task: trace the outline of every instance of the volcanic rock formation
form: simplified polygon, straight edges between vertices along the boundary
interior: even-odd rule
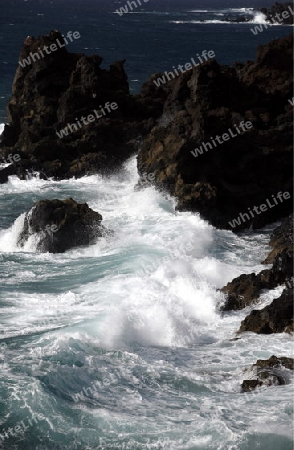
[[[8,123],[1,138],[0,155],[4,158],[9,154],[21,154],[21,162],[10,167],[9,172],[14,172],[25,179],[28,167],[44,173],[48,177],[63,178],[88,174],[111,172],[137,150],[137,144],[148,131],[161,111],[161,106],[158,101],[131,96],[123,61],[114,62],[108,70],[101,68],[102,58],[98,56],[86,56],[82,54],[69,53],[65,46],[57,50],[24,66],[18,65],[12,88],[12,96],[8,104]],[[20,54],[20,61],[28,60],[31,53],[36,53],[46,45],[48,47],[58,41],[64,43],[63,39],[59,31],[51,31],[49,35],[37,38],[31,37],[26,38]],[[71,127],[72,131],[60,139],[57,132],[79,121],[82,126]],[[102,114],[103,107],[107,103],[117,103],[117,108],[106,115]],[[81,118],[88,118],[96,110],[95,120],[85,125],[86,121]],[[7,176],[0,176],[0,180],[6,181]]]
[[[215,61],[210,61],[195,68],[158,87],[154,83],[160,74],[153,75],[149,81],[143,86],[142,95],[156,99],[160,98],[164,105],[162,114],[156,125],[140,145],[138,157],[138,168],[141,173],[154,173],[156,184],[178,198],[178,209],[198,212],[218,228],[225,228],[233,231],[250,227],[257,228],[286,216],[292,212],[292,201],[286,201],[239,224],[233,229],[229,222],[252,207],[262,205],[280,191],[291,193],[293,184],[292,171],[293,111],[288,101],[292,96],[292,71],[293,35],[259,47],[255,63],[250,61],[245,64],[237,64],[233,67],[221,66]],[[253,128],[214,147],[211,138],[222,135],[242,121],[251,121]],[[197,148],[201,150],[195,156],[191,153]],[[204,149],[203,143],[210,143]]]
[[[100,237],[107,234],[107,230],[101,225],[102,217],[99,213],[89,208],[87,204],[80,204],[69,198],[63,201],[59,200],[42,200],[37,202],[25,216],[23,229],[18,240],[18,245],[23,246],[32,235],[36,234],[38,239],[37,250],[42,252],[61,253],[73,247],[94,243]]]

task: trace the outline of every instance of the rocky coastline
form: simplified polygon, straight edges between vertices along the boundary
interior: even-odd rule
[[[176,197],[178,202],[178,209],[199,212],[201,216],[218,228],[223,228],[235,231],[248,228],[258,228],[287,216],[293,211],[291,201],[282,203],[258,215],[245,216],[246,220],[240,222],[233,227],[229,224],[241,214],[247,213],[256,205],[264,204],[280,191],[292,192],[293,185],[292,172],[292,147],[293,133],[292,128],[293,110],[288,101],[292,96],[292,71],[293,37],[289,36],[259,47],[256,60],[230,67],[221,66],[215,61],[210,61],[170,81],[167,86],[156,88],[152,77],[143,88],[144,95],[161,97],[164,104],[162,116],[138,149],[138,168],[140,172],[154,173],[157,184]],[[227,140],[214,148],[211,137],[224,136],[237,125],[249,121],[253,124],[252,128],[238,136]],[[195,158],[195,149],[199,150]]]
[[[63,46],[46,58],[40,59],[25,67],[19,65],[13,82],[12,95],[7,107],[8,122],[1,137],[0,156],[2,160],[17,155],[11,164],[0,171],[0,183],[5,183],[12,174],[24,180],[32,169],[40,172],[40,176],[58,179],[113,172],[132,155],[137,154],[138,170],[146,186],[150,183],[176,197],[178,210],[195,212],[216,227],[234,232],[250,228],[257,229],[274,222],[284,220],[271,237],[272,250],[265,262],[273,267],[258,274],[241,275],[222,289],[226,297],[223,313],[257,304],[262,290],[287,285],[281,297],[262,310],[253,310],[241,324],[239,332],[251,331],[257,333],[293,332],[293,229],[292,200],[277,202],[278,196],[293,192],[293,177],[292,173],[293,109],[290,101],[293,94],[293,35],[259,47],[255,61],[248,61],[244,64],[238,63],[231,67],[219,65],[216,60],[208,61],[159,86],[154,81],[163,74],[153,74],[142,87],[139,95],[131,95],[123,60],[113,63],[108,70],[101,68],[103,57],[69,53]],[[37,233],[43,223],[66,223],[72,225],[72,217],[77,224],[73,240],[63,239],[71,233],[70,227],[63,232],[60,227],[52,240],[46,235],[39,245],[41,251],[61,252],[76,245],[87,244],[104,233],[99,214],[71,199],[64,202],[57,200],[39,202],[27,216],[19,242],[23,246],[33,229]],[[27,59],[36,49],[64,39],[58,31],[52,31],[46,36],[26,38],[20,54],[20,60]],[[272,206],[253,214],[253,208],[274,201]],[[94,234],[90,231],[94,221],[97,226]],[[220,143],[220,136],[230,136]],[[78,241],[82,229],[87,230]],[[252,125],[245,130],[246,122]],[[68,132],[61,136],[64,129]]]
[[[289,101],[292,97],[293,82],[292,77],[293,35],[259,47],[256,60],[230,67],[220,65],[214,60],[207,61],[159,87],[153,81],[161,74],[154,74],[143,86],[139,95],[131,96],[122,60],[112,64],[109,70],[101,69],[102,57],[69,53],[65,48],[60,48],[49,56],[24,67],[19,66],[14,79],[11,98],[8,104],[8,122],[1,137],[0,148],[0,161],[16,155],[19,159],[0,171],[0,182],[6,182],[13,173],[24,179],[31,170],[39,171],[41,177],[68,178],[114,171],[131,155],[138,154],[138,169],[141,176],[152,175],[152,183],[176,197],[178,209],[197,212],[216,227],[237,231],[248,228],[258,228],[287,216],[292,212],[291,200],[278,201],[276,195],[291,195],[293,187],[292,170],[293,109]],[[37,48],[63,38],[59,32],[53,31],[47,36],[26,38],[20,56],[21,61]],[[100,111],[100,118],[75,129],[74,124],[93,116],[93,111]],[[102,114],[103,107],[114,103],[118,107],[106,116]],[[253,207],[268,205],[266,211],[254,213]],[[60,138],[58,134],[67,127],[68,134]],[[251,124],[245,133],[240,131],[244,124]],[[226,141],[221,141],[219,136],[226,137]],[[195,158],[195,148],[200,150]]]

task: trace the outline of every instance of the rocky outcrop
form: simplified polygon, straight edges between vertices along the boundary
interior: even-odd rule
[[[233,18],[229,16],[220,20],[227,22],[238,23],[251,22],[253,17],[252,13],[255,15],[261,12],[265,16],[265,20],[270,24],[277,23],[281,25],[285,24],[286,25],[293,24],[294,20],[293,13],[293,3],[289,2],[288,3],[282,4],[276,2],[274,5],[269,8],[264,7],[258,10],[255,10],[250,14],[239,16]]]
[[[275,256],[272,268],[263,270],[257,275],[253,273],[249,274],[243,274],[234,279],[223,288],[222,287],[222,292],[227,296],[226,301],[222,309],[225,311],[242,309],[257,302],[263,289],[273,289],[280,285],[285,284],[288,286],[293,286],[293,250],[283,250]]]
[[[258,274],[243,274],[234,279],[221,290],[226,296],[226,301],[222,308],[224,311],[237,310],[242,309],[257,302],[263,289],[273,289],[280,285],[286,284],[287,287],[293,287],[293,214],[283,221],[281,225],[274,230],[271,236],[270,243],[272,250],[264,262],[268,264],[273,263],[272,268],[263,270]]]
[[[241,221],[233,227],[229,223],[241,213],[248,213],[248,209],[265,203],[279,192],[292,192],[292,109],[288,101],[292,96],[292,68],[293,36],[271,42],[258,48],[256,61],[229,67],[219,65],[216,61],[210,61],[195,68],[158,87],[153,83],[155,76],[145,84],[142,92],[164,100],[163,113],[154,128],[140,146],[138,157],[138,168],[140,173],[153,173],[158,187],[165,189],[177,198],[179,210],[188,210],[198,212],[218,228],[225,228],[234,231],[250,227],[257,228],[286,216],[292,212],[291,200],[285,201],[274,207]],[[247,131],[228,140],[214,147],[211,138],[228,133],[228,129],[235,130],[234,125],[239,125],[242,121],[250,121],[253,127]],[[195,148],[202,149],[195,155]],[[204,150],[203,143],[209,143]]]
[[[273,356],[267,360],[259,360],[254,364],[250,370],[251,374],[251,378],[243,381],[241,388],[242,392],[249,392],[257,388],[262,386],[267,387],[275,385],[282,385],[289,384],[292,377],[292,374],[289,372],[294,370],[294,360],[291,358]]]
[[[238,277],[234,279],[225,286],[221,290],[226,296],[226,301],[222,308],[223,311],[239,310],[244,308],[256,302],[257,301],[264,286],[259,276],[254,273],[249,274],[243,274]]]
[[[242,321],[239,332],[243,332],[250,331],[259,334],[267,334],[288,332],[289,333],[294,332],[293,319],[293,288],[291,289],[285,289],[280,297],[274,300],[271,304],[260,310],[254,310]]]
[[[284,4],[281,4],[277,2],[271,7],[269,8],[261,8],[261,12],[266,16],[266,20],[270,22],[273,22],[281,24],[293,24],[294,22],[293,9],[293,4],[292,2],[288,2]]]
[[[57,31],[51,31],[48,36],[27,37],[21,50],[20,60],[24,66],[18,65],[12,88],[12,96],[7,107],[9,124],[5,126],[0,145],[0,157],[5,159],[8,154],[21,154],[21,160],[18,165],[14,164],[0,178],[5,183],[7,173],[14,173],[25,179],[25,166],[44,173],[47,177],[64,178],[100,172],[104,173],[114,170],[131,155],[136,152],[138,143],[154,124],[157,116],[161,113],[162,107],[157,100],[130,95],[128,83],[123,61],[114,62],[107,71],[101,67],[103,58],[99,56],[88,56],[68,52],[61,34]],[[61,45],[56,50],[39,58],[34,57],[34,62],[30,55],[50,46],[56,45],[57,40]],[[57,133],[69,126],[67,134],[60,138]],[[24,60],[30,59],[30,64],[24,64]],[[118,105],[112,109],[109,105]],[[94,113],[94,118],[88,119]]]
[[[89,208],[87,204],[79,204],[70,198],[63,201],[59,200],[42,200],[37,202],[25,216],[23,229],[18,240],[18,244],[21,248],[32,235],[36,234],[38,241],[37,246],[37,250],[42,252],[61,253],[73,247],[94,243],[100,237],[107,234],[107,230],[101,225],[102,217],[99,213]]]

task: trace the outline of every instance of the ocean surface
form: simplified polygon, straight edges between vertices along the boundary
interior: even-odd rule
[[[219,306],[224,299],[218,289],[237,275],[265,269],[261,262],[269,250],[268,243],[269,234],[276,224],[254,232],[249,230],[238,235],[215,229],[196,214],[175,212],[175,200],[151,187],[138,191],[133,190],[137,182],[136,158],[131,158],[117,174],[110,177],[93,176],[64,181],[40,180],[37,173],[25,182],[11,176],[8,183],[0,187],[0,450],[293,450],[293,385],[273,387],[250,394],[240,393],[240,383],[254,374],[244,371],[259,359],[277,356],[292,356],[292,346],[287,334],[258,336],[252,333],[236,336],[239,325],[251,308],[225,315],[219,313]],[[114,60],[127,58],[126,68],[132,92],[137,92],[149,75],[188,61],[203,50],[214,50],[220,63],[228,64],[254,58],[258,45],[289,34],[293,27],[273,26],[255,36],[249,29],[264,18],[252,14],[252,24],[219,23],[219,19],[243,14],[257,5],[252,1],[196,1],[151,0],[133,13],[120,16],[113,12],[125,2],[75,1],[0,1],[0,123],[6,122],[5,104],[9,98],[21,44],[27,35],[40,35],[54,29],[79,31],[82,38],[69,46],[71,50],[90,54],[97,53],[105,58],[105,68]],[[16,245],[25,214],[38,199],[68,198],[85,203],[103,215],[104,225],[114,231],[114,235],[87,247],[73,249],[63,254],[37,253],[36,248],[39,236],[33,235],[23,250]],[[283,291],[283,286],[263,294],[258,309],[268,304]],[[259,6],[270,6],[264,1],[259,1]]]

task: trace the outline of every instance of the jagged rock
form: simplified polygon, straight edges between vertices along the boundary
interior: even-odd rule
[[[95,242],[97,238],[107,234],[107,230],[101,225],[102,217],[99,213],[89,208],[87,204],[80,204],[69,198],[63,201],[59,200],[42,200],[35,203],[31,210],[26,214],[23,229],[18,240],[18,245],[22,247],[32,234],[38,234],[39,242],[38,240],[37,250],[42,252],[61,253],[73,247],[84,245],[88,245]]]
[[[226,301],[222,309],[225,311],[235,310],[239,310],[244,308],[256,302],[259,298],[261,289],[264,287],[259,278],[256,274],[252,273],[247,275],[243,274],[238,277],[234,279],[223,288],[222,287],[222,291],[227,297]]]
[[[270,269],[266,269],[257,274],[243,274],[233,280],[220,290],[228,296],[222,309],[225,311],[242,309],[257,302],[263,289],[273,289],[278,286],[284,284],[291,285],[293,274],[293,251],[288,251],[284,250],[280,253],[278,253],[274,260],[273,267]]]
[[[250,379],[244,380],[241,386],[242,392],[249,392],[256,389],[258,387],[264,386],[281,385],[289,384],[291,377],[288,371],[294,369],[294,361],[292,358],[282,357],[278,358],[275,356],[273,356],[267,360],[259,360],[254,364],[250,370],[254,373],[254,378]]]
[[[292,212],[291,200],[286,201],[266,211],[232,227],[229,222],[252,207],[261,205],[280,191],[292,193],[292,109],[288,101],[292,96],[292,62],[293,40],[292,36],[276,40],[267,45],[259,47],[256,61],[244,64],[237,64],[233,67],[220,66],[216,61],[210,61],[179,76],[160,87],[152,86],[155,76],[145,84],[143,92],[152,93],[153,97],[164,101],[163,112],[156,125],[140,145],[138,157],[138,169],[140,173],[153,173],[158,187],[163,188],[176,197],[178,202],[178,209],[196,211],[218,228],[225,228],[234,231],[250,227],[257,228],[286,216]],[[251,121],[254,128],[217,146],[195,157],[190,153],[203,143],[212,142],[211,138],[235,129],[234,124],[238,125],[242,121]]]
[[[10,153],[14,154],[22,152],[22,158],[20,164],[32,167],[44,173],[47,177],[64,178],[96,173],[107,173],[114,170],[137,150],[138,141],[151,129],[163,108],[158,101],[140,96],[131,96],[123,61],[114,62],[108,70],[101,68],[102,58],[98,56],[88,56],[68,52],[65,46],[23,67],[18,65],[12,88],[12,96],[7,107],[9,124],[5,126],[0,145],[0,156],[4,157]],[[20,54],[20,61],[29,58],[31,53],[36,53],[46,45],[48,47],[58,41],[63,44],[64,40],[58,31],[51,31],[47,36],[31,37],[26,38]],[[82,126],[62,138],[56,134],[69,125],[77,124],[76,119],[86,118],[97,110],[96,120],[85,125],[80,121]],[[117,104],[117,108],[104,115],[99,113],[106,102]],[[3,172],[2,179],[7,178]]]
[[[290,333],[294,331],[293,320],[293,288],[291,289],[285,289],[280,297],[274,300],[271,304],[260,310],[254,310],[242,321],[239,332],[243,332],[250,331],[259,334],[267,334],[287,332]]]
[[[263,270],[258,274],[243,274],[233,280],[221,289],[226,296],[226,300],[221,309],[225,311],[242,309],[257,302],[263,289],[273,289],[280,285],[284,284],[288,287],[293,287],[293,214],[283,221],[281,225],[274,230],[271,236],[270,245],[274,248],[264,262],[273,264],[272,268]]]

